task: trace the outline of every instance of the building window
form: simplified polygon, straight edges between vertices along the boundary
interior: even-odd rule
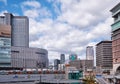
[[[19,51],[10,51],[14,53],[19,53]]]

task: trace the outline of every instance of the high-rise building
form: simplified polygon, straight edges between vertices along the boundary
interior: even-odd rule
[[[119,73],[120,71],[120,3],[119,3],[109,11],[113,12],[112,13],[112,17],[114,18],[114,23],[111,25],[112,29],[112,47],[113,61],[113,72]]]
[[[77,54],[70,54],[69,56],[69,60],[72,61],[77,60]]]
[[[11,31],[12,29],[11,34],[11,38],[12,36],[11,40],[12,38],[11,43],[12,46],[29,47],[29,22],[28,17],[24,16],[14,16],[10,13],[4,13],[5,16],[0,16],[0,24],[9,25],[11,26]]]
[[[11,65],[11,26],[9,25],[1,25],[0,23],[0,67],[10,67]]]
[[[111,71],[109,70],[112,69],[112,41],[103,41],[99,42],[96,46],[96,67],[100,67],[101,68],[101,72],[107,71]]]
[[[59,59],[55,59],[54,62],[54,70],[58,70],[58,65],[60,64],[60,60]]]
[[[87,46],[86,51],[86,60],[94,60],[94,51],[93,46]]]
[[[60,59],[60,64],[64,64],[65,62],[65,54],[61,54]]]
[[[10,66],[8,67],[21,68],[44,68],[48,67],[48,61],[49,63],[48,56],[48,51],[44,49],[36,48],[29,48],[29,21],[27,17],[25,16],[13,16],[12,14],[8,13],[4,13],[5,16],[0,16],[0,67],[5,67],[6,65],[6,67]]]

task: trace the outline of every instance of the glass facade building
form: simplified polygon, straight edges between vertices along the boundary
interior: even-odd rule
[[[69,60],[72,61],[77,60],[77,54],[70,54],[69,56]]]
[[[12,62],[11,57],[11,46],[27,47],[29,48],[29,22],[28,17],[24,16],[13,16],[12,14],[8,13],[4,13],[4,16],[0,16],[0,67],[5,67],[12,66],[11,63],[12,65],[11,60]]]
[[[36,48],[30,48],[29,45],[29,20],[27,16],[14,16],[10,13],[4,13],[4,16],[0,16],[0,67],[6,67],[4,66],[8,67],[21,68],[43,68],[48,67],[49,60],[48,59],[48,51],[44,49]]]
[[[0,37],[0,67],[6,67],[11,66],[11,38],[4,37]]]
[[[0,67],[10,67],[11,65],[11,27],[7,25],[0,25]]]

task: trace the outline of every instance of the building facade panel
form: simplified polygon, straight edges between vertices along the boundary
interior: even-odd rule
[[[71,61],[69,62],[70,66],[74,67],[79,70],[83,70],[85,72],[89,69],[93,69],[94,66],[93,61],[94,60],[73,60],[75,61]]]
[[[25,17],[15,16],[12,18],[12,39],[13,37],[12,41],[12,45],[14,46],[18,46],[29,47],[29,23],[28,18],[24,16]]]
[[[48,67],[48,54],[47,50],[43,49],[35,48],[31,48],[17,47],[12,47],[11,50],[12,67],[25,68],[44,68]]]

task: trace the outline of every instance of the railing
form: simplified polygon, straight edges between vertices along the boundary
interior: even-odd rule
[[[12,70],[10,71],[0,71],[0,75],[7,75],[11,74],[9,75],[14,74],[65,74],[65,71],[47,71],[49,70],[43,71],[16,71]]]

